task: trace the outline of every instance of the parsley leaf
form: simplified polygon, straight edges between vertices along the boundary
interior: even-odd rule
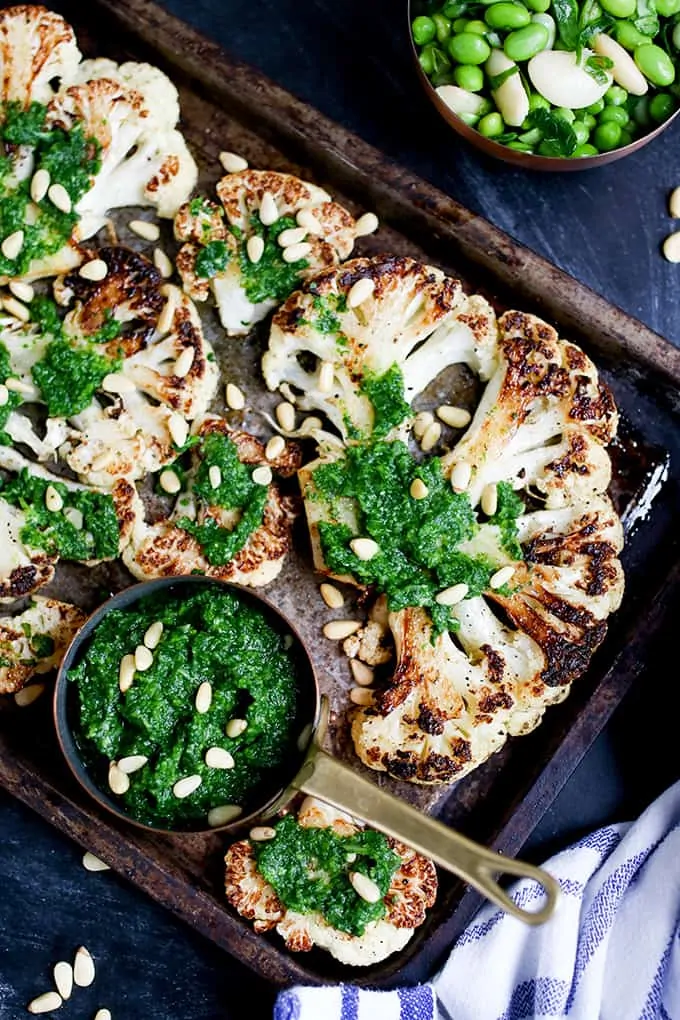
[[[589,56],[585,62],[584,68],[589,75],[599,84],[605,85],[609,80],[607,73],[615,64],[610,58],[602,56]]]
[[[577,147],[578,143],[576,135],[571,126],[560,116],[544,109],[535,109],[529,116],[530,125],[541,130],[543,137],[542,149],[546,155],[555,156],[571,156]]]
[[[656,9],[655,0],[637,0],[636,11],[637,16],[633,21],[634,27],[642,34],[653,38],[659,31],[659,21]]]
[[[579,10],[577,0],[553,0],[553,10],[560,40],[568,50],[576,50],[578,46],[580,30],[579,19]]]
[[[489,76],[489,82],[491,90],[494,91],[500,88],[503,83],[514,74],[519,73],[519,69],[516,64],[513,66],[508,68],[496,75]]]

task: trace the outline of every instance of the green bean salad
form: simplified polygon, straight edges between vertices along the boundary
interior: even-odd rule
[[[680,86],[675,84],[680,48],[680,0],[451,0],[444,2],[427,2],[410,26],[421,66],[444,103],[480,134],[518,151],[544,156],[576,158],[608,152],[629,144],[666,120],[678,106]]]

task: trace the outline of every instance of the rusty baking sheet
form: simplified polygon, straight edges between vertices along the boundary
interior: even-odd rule
[[[200,166],[200,186],[210,189],[222,172],[216,156],[224,148],[243,153],[252,166],[292,171],[319,182],[355,212],[375,208],[384,222],[377,236],[361,240],[359,254],[388,250],[421,258],[461,278],[468,290],[484,292],[498,307],[517,307],[542,315],[596,359],[625,417],[620,436],[612,451],[615,469],[613,495],[629,536],[623,558],[628,582],[623,607],[612,619],[609,636],[565,703],[549,710],[542,725],[530,736],[511,741],[485,765],[449,788],[417,788],[365,770],[353,754],[344,721],[350,677],[346,662],[332,643],[319,640],[320,628],[332,616],[318,597],[304,525],[296,529],[296,551],[267,593],[307,634],[333,710],[329,747],[379,784],[505,854],[517,852],[641,670],[678,580],[680,552],[672,517],[680,486],[680,431],[677,418],[680,351],[493,227],[246,67],[229,59],[219,48],[147,0],[92,0],[86,5],[65,1],[52,4],[73,23],[85,52],[120,59],[149,59],[163,67],[180,89],[185,133]],[[290,955],[277,936],[258,936],[225,905],[222,889],[223,836],[151,837],[102,815],[75,785],[58,754],[47,700],[24,713],[9,705],[0,710],[0,784],[207,936],[275,983],[320,983],[342,979],[379,986],[424,979],[480,901],[450,876],[441,876],[441,892],[427,921],[401,954],[369,969],[348,969],[320,951]],[[262,436],[271,434],[267,421],[278,398],[266,392],[257,367],[266,331],[227,341],[211,308],[201,308],[204,328],[215,348],[224,376],[244,388],[249,402],[243,415],[230,412],[230,420]],[[50,591],[90,609],[132,580],[119,564],[88,569],[61,564]],[[456,402],[473,401],[474,389],[462,369],[436,381],[417,401],[419,407],[437,406],[446,388],[456,388]],[[143,251],[145,244],[125,230],[130,211],[115,219],[122,239]],[[170,225],[164,225],[164,247],[174,252]],[[212,410],[225,411],[219,397]]]

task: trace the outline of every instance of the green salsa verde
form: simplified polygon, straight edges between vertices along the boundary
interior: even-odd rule
[[[133,755],[143,755],[149,761],[131,776],[129,790],[120,797],[124,810],[139,822],[164,827],[205,826],[209,810],[223,805],[254,806],[281,785],[281,769],[296,751],[298,686],[296,669],[284,636],[269,622],[264,612],[232,593],[207,584],[189,595],[180,591],[147,597],[127,608],[111,611],[98,625],[81,661],[69,673],[69,681],[77,686],[78,716],[74,733],[95,781],[106,790],[109,762]],[[151,624],[160,621],[164,627],[149,670],[135,672],[131,687],[123,694],[119,685],[119,666],[123,656],[134,652]],[[209,768],[204,758],[210,748],[221,748],[233,756],[232,768]],[[200,776],[201,784],[188,797],[178,798],[172,790],[179,779]],[[200,684],[210,683],[213,697],[206,713],[196,711],[196,697]],[[226,725],[236,718],[248,724],[236,737],[226,736]]]
[[[368,829],[349,836],[340,836],[329,828],[307,828],[300,825],[292,815],[287,815],[274,826],[277,835],[271,840],[252,843],[258,870],[274,889],[282,903],[289,909],[303,914],[320,913],[332,927],[354,936],[363,936],[367,924],[381,919],[386,913],[385,897],[402,859],[390,848],[387,838],[382,833]],[[363,873],[376,884],[382,896],[376,903],[370,903],[359,897],[350,881],[351,872]]]

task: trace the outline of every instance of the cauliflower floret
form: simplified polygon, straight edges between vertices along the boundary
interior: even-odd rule
[[[16,616],[0,617],[0,657],[3,663],[0,667],[0,694],[14,693],[26,686],[34,676],[47,673],[58,668],[66,650],[79,627],[85,622],[88,615],[74,605],[36,595],[28,609]]]
[[[611,476],[610,460],[604,447],[615,435],[618,417],[610,392],[599,380],[594,365],[579,348],[560,339],[553,328],[534,316],[514,311],[505,313],[498,321],[500,362],[488,384],[466,434],[451,453],[443,458],[442,465],[448,475],[461,463],[469,464],[472,473],[468,491],[473,505],[478,502],[486,485],[503,480],[511,481],[514,487],[538,494],[549,508],[559,507],[581,497],[605,491]]]
[[[21,538],[21,534],[27,523],[27,515],[25,511],[6,502],[0,495],[0,601],[12,601],[38,589],[48,583],[53,578],[58,557],[29,547]]]
[[[385,897],[386,913],[384,919],[367,923],[363,936],[354,936],[333,927],[318,913],[303,914],[287,909],[274,890],[258,871],[251,841],[243,840],[232,844],[225,857],[225,887],[227,900],[242,916],[252,921],[255,931],[265,932],[274,928],[284,939],[287,948],[294,952],[311,950],[315,945],[330,952],[338,961],[351,966],[368,966],[384,959],[403,948],[426,918],[426,911],[434,904],[437,892],[437,878],[435,868],[431,862],[396,840],[388,839],[390,847],[402,859]],[[311,797],[306,797],[298,811],[297,820],[303,828],[329,828],[341,836],[351,836],[363,827],[347,815]]]
[[[175,236],[183,245],[175,261],[186,290],[194,300],[204,301],[213,293],[222,324],[230,335],[244,334],[290,294],[301,280],[348,257],[352,250],[355,237],[355,222],[352,216],[320,188],[290,175],[271,171],[244,170],[224,177],[216,187],[221,206],[204,199],[194,199],[180,209],[175,221]],[[278,237],[286,229],[299,229],[296,217],[303,213],[308,222],[301,256],[291,264],[285,261]],[[263,249],[258,259],[253,261],[246,247],[248,239],[261,236]],[[265,226],[259,216],[264,195],[274,208],[264,212]]]
[[[459,281],[445,277],[441,271],[401,256],[381,256],[371,259],[357,259],[317,275],[291,296],[273,318],[268,348],[262,359],[262,371],[270,391],[288,383],[296,393],[300,410],[321,410],[346,440],[362,435],[384,436],[409,416],[409,404],[445,367],[464,362],[486,380],[496,365],[496,324],[493,310],[481,296],[465,297]],[[349,292],[364,280],[374,287],[358,307],[350,307]]]
[[[52,84],[55,78],[69,82],[74,76],[81,58],[73,30],[61,16],[41,6],[22,5],[6,8],[0,14],[0,102],[19,102],[22,107],[28,107],[31,102],[47,103],[55,93]]]
[[[208,485],[215,490],[215,503],[207,503],[204,498],[207,472],[206,443],[201,443],[191,448],[192,466],[188,474],[186,491],[179,496],[171,516],[149,524],[140,520],[135,529],[130,547],[123,553],[124,562],[132,574],[140,580],[195,572],[249,586],[262,586],[271,582],[279,573],[291,544],[291,528],[297,513],[297,501],[283,494],[275,483],[267,485],[260,520],[227,562],[221,562],[224,554],[218,545],[235,530],[248,510],[248,503],[240,509],[222,506],[217,502],[220,484],[230,482],[219,473],[217,486],[209,479]],[[209,417],[202,422],[195,432],[197,437],[226,436],[235,446],[238,459],[242,464],[272,468],[284,476],[295,473],[301,458],[299,449],[290,443],[276,459],[266,459],[264,445],[247,433],[234,430],[221,418]],[[257,501],[259,484],[250,495]]]

